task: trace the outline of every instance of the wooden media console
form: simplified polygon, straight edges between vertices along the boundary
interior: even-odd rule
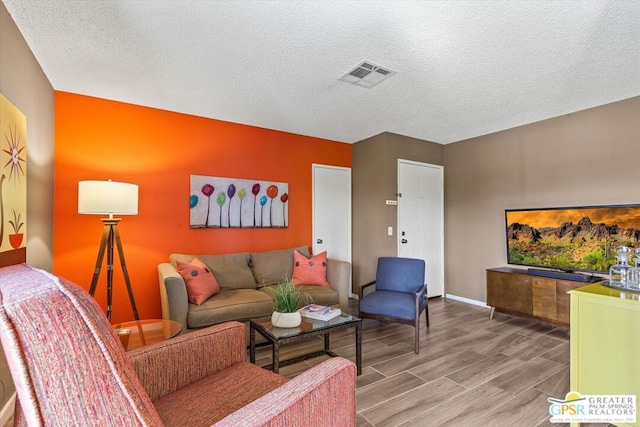
[[[589,285],[588,283],[535,276],[527,274],[527,270],[507,267],[486,269],[486,299],[487,305],[491,306],[491,319],[496,310],[507,314],[534,319],[539,322],[562,328],[568,328],[570,323],[570,297],[567,291]]]

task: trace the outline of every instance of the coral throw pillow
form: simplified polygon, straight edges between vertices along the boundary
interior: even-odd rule
[[[314,256],[307,258],[296,250],[294,251],[293,281],[295,285],[310,285],[329,286],[326,276],[327,259],[327,255],[326,251]]]
[[[210,270],[203,262],[196,258],[190,263],[180,261],[176,261],[177,269],[185,282],[189,302],[198,305],[202,304],[206,300],[220,291],[219,284]]]

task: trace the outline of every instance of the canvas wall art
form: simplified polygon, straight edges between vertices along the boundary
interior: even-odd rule
[[[234,178],[204,176],[200,175],[190,175],[190,228],[284,228],[288,226],[288,206],[289,196],[287,183]]]
[[[26,154],[26,116],[19,111],[7,98],[0,94],[0,143],[1,147],[0,154],[0,266],[26,262],[26,196],[27,183],[26,178],[27,169]]]

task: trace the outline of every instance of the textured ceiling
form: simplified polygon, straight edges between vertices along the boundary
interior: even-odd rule
[[[388,131],[440,143],[453,142],[640,95],[640,1],[297,1],[239,1],[103,0],[99,1],[27,0],[3,0],[54,89],[351,143]],[[337,79],[365,59],[398,73],[370,90]]]

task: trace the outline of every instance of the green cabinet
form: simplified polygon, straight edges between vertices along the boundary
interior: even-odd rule
[[[584,395],[636,395],[636,399],[640,401],[640,294],[621,291],[609,288],[598,283],[570,291],[570,389]],[[616,424],[624,426],[640,426],[640,415],[634,424]]]

